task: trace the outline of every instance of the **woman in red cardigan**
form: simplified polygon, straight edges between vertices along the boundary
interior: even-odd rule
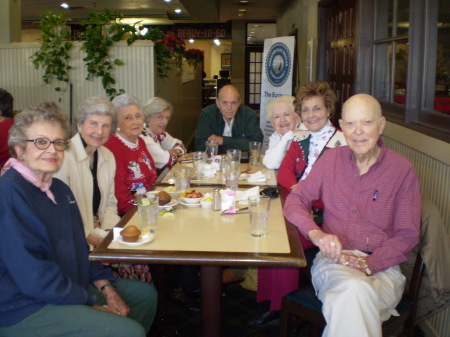
[[[297,102],[303,123],[310,132],[310,136],[302,140],[294,138],[279,168],[277,176],[278,184],[290,191],[296,188],[298,181],[306,178],[317,160],[326,149],[347,144],[342,132],[331,124],[330,119],[335,110],[336,97],[330,86],[326,82],[319,81],[308,83],[302,86],[297,93]],[[258,268],[258,275],[257,301],[271,301],[270,310],[264,312],[249,322],[253,326],[263,326],[278,318],[280,313],[282,299],[285,295],[298,288],[299,268]],[[304,250],[314,248],[313,244],[299,233],[302,245]],[[320,200],[314,204],[313,209],[323,210],[323,206]]]

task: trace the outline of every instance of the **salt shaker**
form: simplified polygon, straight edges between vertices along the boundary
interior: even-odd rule
[[[221,197],[219,189],[215,189],[213,195],[213,203],[212,208],[214,211],[221,210]]]

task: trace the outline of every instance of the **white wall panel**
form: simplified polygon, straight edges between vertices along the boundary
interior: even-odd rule
[[[86,80],[87,71],[82,60],[85,55],[80,49],[81,43],[75,41],[71,57],[70,64],[73,68],[70,72],[72,91],[69,87],[62,96],[53,89],[57,86],[64,87],[64,84],[56,81],[49,85],[43,85],[41,77],[43,73],[42,69],[36,70],[29,57],[39,49],[39,43],[30,43],[0,44],[0,87],[9,91],[14,97],[16,110],[21,110],[29,106],[45,101],[57,101],[68,115],[72,110],[74,118],[78,104],[87,97],[95,95],[107,96],[101,85],[101,79]],[[112,75],[116,82],[116,89],[124,89],[126,93],[134,95],[143,103],[154,95],[153,42],[139,41],[128,47],[125,41],[121,41],[111,49],[111,59],[120,58],[125,64],[116,68]]]

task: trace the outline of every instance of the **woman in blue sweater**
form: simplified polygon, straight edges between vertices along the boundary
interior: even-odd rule
[[[28,109],[17,115],[9,137],[8,144],[12,156],[2,169],[0,183],[0,336],[146,336],[155,315],[157,294],[154,288],[147,283],[128,280],[115,280],[109,268],[88,260],[88,247],[85,240],[83,226],[76,200],[68,186],[51,176],[60,168],[67,147],[66,120],[55,103],[44,103]]]

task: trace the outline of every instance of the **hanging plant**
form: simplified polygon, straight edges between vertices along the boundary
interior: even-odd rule
[[[41,19],[38,23],[42,32],[41,37],[42,42],[39,50],[30,57],[36,70],[40,67],[45,71],[42,77],[44,84],[49,84],[55,79],[66,84],[63,89],[59,85],[54,89],[59,92],[65,92],[70,79],[69,72],[72,67],[69,65],[70,53],[72,46],[70,39],[70,29],[66,24],[68,20],[64,14],[55,14],[51,12],[45,12],[40,15]]]
[[[203,51],[202,51],[198,49],[189,49],[185,51],[185,57],[187,62],[192,68],[194,70],[196,69],[198,64],[202,62],[203,62],[204,55],[203,57]]]
[[[163,38],[162,43],[165,46],[169,52],[170,56],[174,61],[175,59],[176,66],[181,69],[182,67],[183,58],[185,57],[185,42],[176,35],[174,34],[168,34]]]

